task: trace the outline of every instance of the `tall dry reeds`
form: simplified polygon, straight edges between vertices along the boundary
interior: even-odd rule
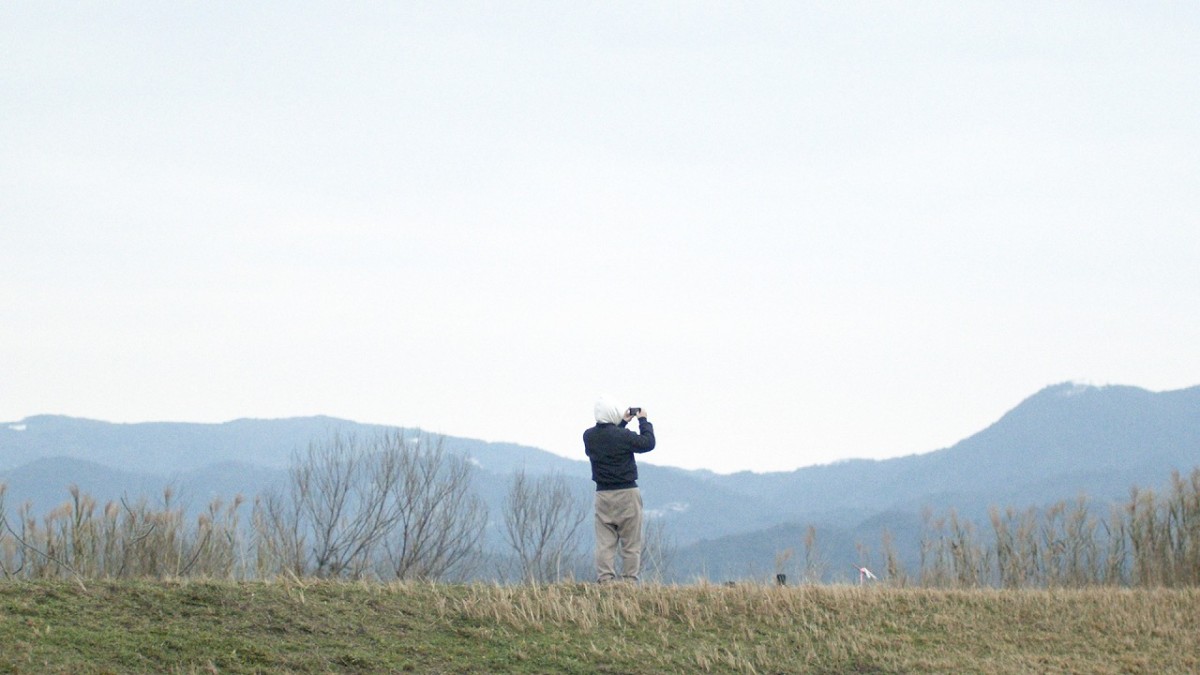
[[[1169,493],[1160,498],[1153,491],[1133,489],[1125,511],[1132,562],[1132,578],[1134,583],[1145,586],[1190,586],[1200,584],[1200,467],[1187,480],[1177,471],[1172,474]]]
[[[810,524],[806,530],[803,542],[803,558],[802,582],[811,584],[819,582],[829,567],[829,562],[825,553],[819,545],[816,527]]]
[[[920,549],[921,563],[920,582],[922,586],[944,588],[958,588],[982,586],[989,579],[991,563],[995,556],[994,552],[979,541],[975,526],[971,521],[960,517],[954,509],[950,510],[947,516],[935,517],[931,509],[927,509],[922,513],[923,533]]]
[[[904,565],[896,548],[893,536],[889,530],[884,529],[882,533],[882,548],[884,559],[884,570],[885,576],[894,587],[905,587],[909,585],[909,577]]]
[[[21,506],[14,518],[2,507],[3,490],[0,490],[0,571],[6,578],[83,578],[92,579],[181,577],[232,578],[242,576],[243,546],[238,519],[241,497],[227,505],[215,499],[190,527],[184,520],[184,508],[173,501],[173,492],[169,489],[164,491],[161,505],[152,507],[144,498],[132,504],[127,501],[109,502],[98,512],[95,500],[73,485],[69,490],[70,499],[56,507],[39,520],[28,503]]]
[[[1177,471],[1172,473],[1169,491],[1164,495],[1134,487],[1127,502],[1112,507],[1107,518],[1101,518],[1098,508],[1082,495],[1073,501],[1058,502],[1043,509],[990,508],[989,515],[994,541],[987,545],[978,538],[971,523],[960,519],[952,508],[946,516],[935,516],[928,508],[923,515],[924,526],[920,548],[921,585],[936,587],[975,587],[995,585],[1005,588],[1112,586],[1167,587],[1200,585],[1200,467],[1186,479]]]

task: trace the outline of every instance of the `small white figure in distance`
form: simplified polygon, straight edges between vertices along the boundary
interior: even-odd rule
[[[877,576],[864,566],[852,565],[859,573],[859,585],[863,584],[868,579],[878,580]]]

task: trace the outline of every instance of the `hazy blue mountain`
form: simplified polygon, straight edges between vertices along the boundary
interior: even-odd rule
[[[1048,387],[1025,400],[991,426],[946,449],[887,460],[850,460],[784,472],[720,475],[641,463],[641,480],[647,512],[664,521],[680,548],[678,565],[683,577],[703,573],[726,576],[773,573],[774,552],[792,547],[799,557],[803,533],[810,523],[818,528],[819,548],[848,569],[859,543],[877,550],[881,533],[886,528],[910,557],[921,528],[920,512],[927,507],[980,518],[991,505],[1023,507],[1049,504],[1085,493],[1096,502],[1124,499],[1131,486],[1160,487],[1175,469],[1186,473],[1200,462],[1200,387],[1156,394],[1130,386],[1092,387],[1065,384]],[[141,493],[156,500],[167,486],[199,509],[215,498],[252,497],[283,480],[294,453],[339,433],[366,437],[385,432],[422,433],[325,417],[266,420],[241,419],[221,424],[161,423],[117,424],[57,416],[40,416],[0,425],[0,481],[8,484],[8,508],[33,499],[37,513],[65,500],[71,483],[103,501]],[[513,472],[560,473],[584,495],[591,487],[587,462],[519,445],[444,436],[445,449],[468,457],[479,468],[475,486],[493,510],[493,537],[498,531],[504,495]]]
[[[0,426],[0,469],[11,468],[42,457],[59,456],[80,459],[116,468],[163,474],[192,470],[214,463],[234,461],[279,468],[287,466],[294,451],[303,449],[311,442],[339,433],[371,434],[383,431],[386,427],[356,423],[329,417],[313,417],[272,420],[241,419],[219,424],[157,422],[130,424],[118,424],[60,416],[44,415]]]
[[[164,474],[186,471],[221,462],[237,462],[286,469],[296,451],[303,451],[310,443],[325,441],[338,433],[367,439],[381,433],[402,432],[410,436],[423,434],[421,430],[366,424],[324,416],[268,420],[240,419],[220,424],[153,422],[149,423],[121,424],[60,416],[44,415],[0,425],[0,470],[9,469],[40,458],[55,456],[75,458],[117,468]],[[578,470],[582,462],[571,460],[531,447],[446,436],[444,440],[447,450],[471,455],[481,467],[506,474],[522,466],[531,472]]]
[[[133,472],[116,469],[92,462],[66,457],[41,458],[12,470],[0,472],[0,483],[6,486],[5,504],[11,512],[29,501],[34,514],[42,515],[51,509],[71,499],[70,488],[76,485],[81,492],[94,498],[101,508],[108,501],[119,502],[123,498],[135,502],[142,498],[153,504],[162,504],[165,491],[170,490],[172,502],[193,510],[203,509],[214,499],[227,503],[238,495],[250,500],[270,486],[277,485],[285,478],[285,470],[232,462],[224,462],[193,470],[169,475]]]
[[[36,459],[13,470],[0,472],[0,481],[7,489],[4,503],[9,513],[14,513],[27,503],[31,508],[31,513],[39,518],[56,506],[70,499],[69,489],[76,485],[81,493],[95,497],[102,508],[106,500],[119,500],[125,494],[135,501],[142,496],[149,498],[160,495],[167,482],[165,477],[116,469],[92,462],[66,457],[48,457]]]
[[[1187,470],[1200,462],[1200,387],[1157,394],[1131,387],[1089,387],[1065,384],[1049,387],[1028,398],[993,425],[945,450],[885,460],[850,460],[783,473],[759,474],[747,473],[710,477],[713,481],[746,495],[757,495],[785,513],[806,514],[842,508],[871,511],[929,501],[936,503],[987,502],[1006,503],[1035,503],[1084,491],[1097,499],[1123,498],[1132,484],[1160,484],[1173,469]]]
[[[1174,469],[1186,474],[1200,463],[1200,387],[1157,394],[1132,387],[1093,387],[1066,384],[1049,387],[1028,398],[990,427],[944,450],[882,461],[854,460],[772,474],[708,475],[709,479],[746,495],[757,495],[778,514],[784,526],[694,542],[682,551],[682,560],[703,563],[706,573],[734,577],[769,573],[775,551],[793,548],[799,556],[807,523],[818,526],[818,548],[838,561],[832,572],[849,570],[862,543],[878,554],[883,530],[889,530],[910,570],[916,566],[922,511],[927,507],[943,514],[949,509],[982,523],[990,506],[1036,507],[1085,495],[1098,507],[1127,498],[1131,486],[1161,489]],[[695,574],[702,570],[684,566],[682,572]]]

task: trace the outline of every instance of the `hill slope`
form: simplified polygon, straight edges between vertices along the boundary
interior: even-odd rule
[[[790,548],[800,552],[808,524],[816,525],[821,546],[836,568],[859,559],[859,544],[877,551],[885,528],[894,537],[900,556],[911,568],[915,566],[922,511],[927,507],[942,511],[952,508],[960,515],[984,523],[989,506],[1042,506],[1085,494],[1104,513],[1107,504],[1125,500],[1132,486],[1159,489],[1175,469],[1186,475],[1200,463],[1200,387],[1157,394],[1131,387],[1088,387],[1062,383],[1031,396],[991,426],[949,448],[925,454],[878,461],[854,460],[783,473],[710,476],[711,481],[741,494],[756,496],[781,526],[726,535],[713,535],[685,547],[680,559],[697,566],[680,569],[684,577],[702,574],[719,578],[749,575],[763,578],[773,572],[773,553]]]
[[[1088,387],[1064,384],[1049,387],[1030,397],[986,429],[944,450],[885,460],[853,460],[773,474],[741,473],[712,480],[744,494],[758,495],[779,509],[791,513],[811,513],[833,510],[831,504],[875,511],[943,495],[961,496],[971,500],[1038,502],[1045,500],[1052,485],[1055,495],[1070,496],[1082,489],[1097,498],[1121,498],[1132,483],[1161,483],[1172,469],[1188,470],[1200,460],[1200,387],[1158,394],[1131,387]]]
[[[1191,590],[1122,591],[949,591],[840,587],[670,587],[378,585],[334,583],[264,584],[109,582],[82,588],[70,583],[41,583],[0,585],[0,670],[8,672],[352,672],[560,673],[765,672],[961,672],[965,669],[988,672],[1186,673],[1200,670],[1198,592]]]

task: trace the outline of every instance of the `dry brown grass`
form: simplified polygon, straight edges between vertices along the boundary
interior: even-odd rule
[[[498,639],[527,640],[530,635],[580,636],[593,656],[619,670],[652,672],[1198,672],[1200,664],[1200,591],[1103,589],[1077,590],[944,590],[812,586],[793,588],[766,586],[613,587],[561,585],[542,587],[473,586],[438,606],[443,620],[466,620]]]
[[[0,582],[0,672],[194,672],[659,673],[1200,673],[1200,591],[1192,589],[968,590],[755,586],[442,585],[412,582],[388,584],[332,581],[225,582],[183,581],[103,581],[81,586],[65,581]]]

